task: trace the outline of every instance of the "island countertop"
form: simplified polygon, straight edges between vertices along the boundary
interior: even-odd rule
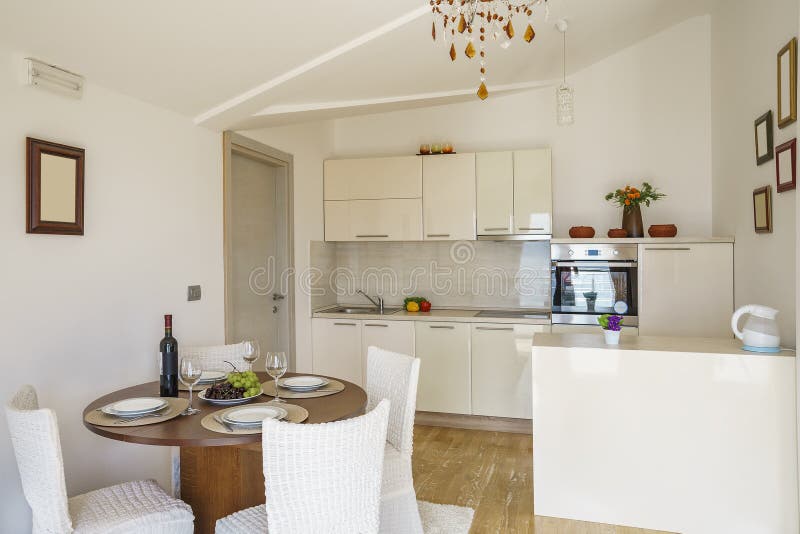
[[[792,349],[785,349],[777,353],[757,353],[743,350],[741,341],[734,338],[692,338],[670,337],[640,336],[621,336],[619,345],[607,345],[604,341],[604,336],[598,332],[598,334],[575,333],[571,334],[551,334],[543,333],[534,335],[533,347],[570,348],[597,349],[631,351],[649,351],[706,354],[744,355],[751,356],[794,357],[796,352]]]

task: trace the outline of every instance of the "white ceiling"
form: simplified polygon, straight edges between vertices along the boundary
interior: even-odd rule
[[[251,0],[224,3],[217,0],[140,0],[134,3],[117,0],[3,0],[0,4],[0,45],[83,74],[90,81],[191,117],[198,123],[217,129],[256,127],[472,99],[479,83],[478,60],[464,57],[462,40],[456,41],[460,57],[452,64],[445,43],[430,40],[431,18],[427,0],[382,0],[377,10],[375,0],[309,0],[301,1]],[[568,35],[568,72],[578,70],[669,26],[708,11],[708,0],[551,0],[550,22],[544,22],[544,9],[539,7],[533,18],[538,37],[529,45],[521,39],[525,24],[517,23],[517,35],[508,51],[492,44],[487,47],[487,83],[493,95],[548,83],[561,73],[561,37],[553,27],[554,20],[564,17],[571,23]]]

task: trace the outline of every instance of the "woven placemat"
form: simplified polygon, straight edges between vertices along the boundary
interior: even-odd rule
[[[329,384],[318,390],[307,392],[298,392],[282,387],[280,389],[280,398],[284,399],[301,399],[322,397],[335,394],[344,390],[345,386],[342,382],[333,379],[329,379]],[[263,394],[275,397],[275,380],[270,380],[262,384]]]
[[[144,417],[138,420],[128,421],[124,419],[106,414],[98,409],[93,410],[87,413],[84,418],[87,423],[99,426],[122,427],[134,427],[154,424],[173,419],[179,416],[188,407],[189,403],[188,399],[180,398],[165,398],[168,403],[168,407],[158,412],[152,416]]]
[[[259,434],[263,431],[260,426],[248,429],[244,428],[234,428],[231,432],[222,424],[215,419],[215,416],[221,417],[229,411],[245,407],[252,407],[264,405],[269,406],[277,406],[285,409],[288,413],[284,421],[295,423],[300,423],[306,420],[309,414],[307,410],[299,406],[286,403],[273,404],[275,403],[257,403],[233,407],[217,411],[207,415],[201,420],[201,425],[205,428],[212,431],[224,434],[242,435]]]

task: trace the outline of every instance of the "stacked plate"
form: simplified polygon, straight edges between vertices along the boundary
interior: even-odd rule
[[[212,385],[218,382],[223,380],[227,378],[227,373],[220,371],[211,371],[207,370],[202,372],[201,376],[197,384],[200,385]]]
[[[131,418],[138,417],[157,412],[168,406],[168,401],[159,397],[146,397],[142,398],[133,398],[115,402],[100,408],[103,413],[122,418]]]
[[[294,376],[296,377],[287,378],[279,381],[279,385],[284,388],[297,392],[309,392],[317,390],[329,384],[329,381],[325,378],[313,376]]]
[[[231,409],[221,416],[222,421],[233,427],[238,427],[244,429],[248,429],[261,426],[262,422],[266,419],[284,419],[288,414],[287,410],[278,406],[253,406],[236,409]]]

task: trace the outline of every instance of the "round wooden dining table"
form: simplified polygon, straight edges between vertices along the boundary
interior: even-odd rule
[[[136,427],[118,427],[98,426],[84,421],[84,425],[94,433],[107,438],[137,444],[180,447],[180,478],[181,498],[192,507],[195,517],[195,533],[213,533],[216,520],[237,511],[266,502],[261,449],[262,434],[234,435],[214,432],[203,427],[201,421],[205,415],[226,408],[201,401],[195,394],[194,405],[201,412],[191,416],[182,416],[162,422]],[[322,423],[346,419],[363,414],[366,407],[367,397],[363,389],[356,384],[337,379],[345,385],[345,390],[332,395],[306,399],[287,399],[289,403],[304,407],[310,413],[305,423]],[[151,382],[119,390],[96,399],[85,408],[84,414],[113,402],[134,397],[159,396],[159,382]],[[261,382],[272,379],[265,373],[257,373]],[[188,392],[180,391],[179,396],[187,398]],[[268,401],[271,397],[264,395],[264,400],[259,402]],[[297,376],[288,372],[285,377]]]

